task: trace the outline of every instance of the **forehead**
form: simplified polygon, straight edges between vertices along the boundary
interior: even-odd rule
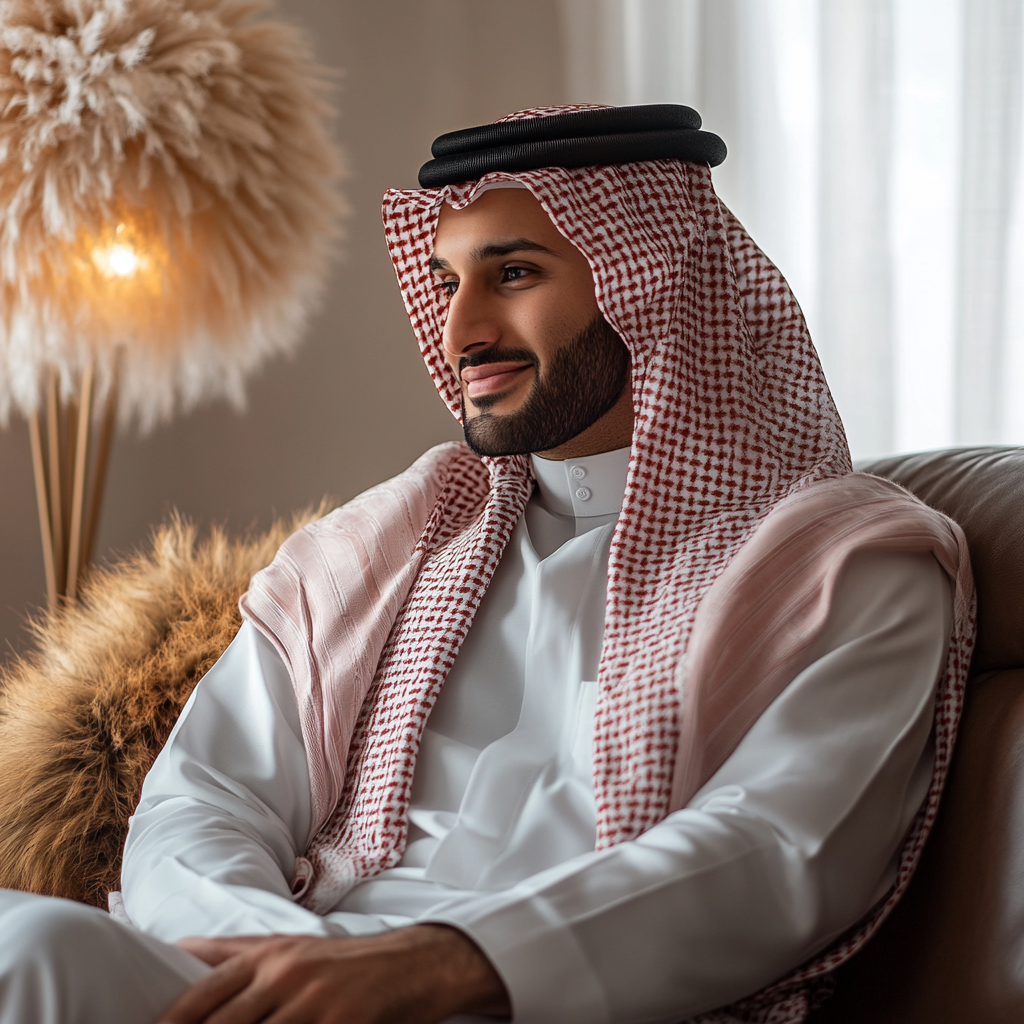
[[[557,251],[573,246],[558,230],[536,198],[527,189],[509,188],[487,190],[465,208],[458,210],[446,203],[441,206],[434,241],[434,252],[436,256],[449,259],[469,252],[491,242],[524,237]]]

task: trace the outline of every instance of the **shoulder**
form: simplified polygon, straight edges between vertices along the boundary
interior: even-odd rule
[[[795,651],[817,636],[828,617],[838,586],[849,580],[852,565],[858,578],[866,573],[878,585],[884,578],[886,586],[921,587],[935,595],[935,580],[945,580],[946,593],[952,593],[955,619],[966,626],[970,618],[973,590],[966,544],[956,524],[889,481],[863,474],[851,474],[806,485],[777,504],[762,521],[702,599],[694,623],[693,651],[714,651],[729,638],[774,648],[770,660],[784,663],[790,646]],[[941,570],[937,576],[931,567],[932,561]]]
[[[310,525],[314,531],[327,529],[363,517],[379,517],[408,511],[416,518],[426,518],[423,511],[431,508],[446,489],[457,486],[486,493],[489,477],[485,464],[462,442],[447,442],[431,448],[421,456],[405,471],[361,493]]]
[[[969,585],[969,562],[964,536],[957,524],[890,480],[862,473],[852,473],[807,484],[781,501],[766,516],[736,557],[737,568],[785,559],[791,566],[826,572],[837,567],[857,551],[930,552],[946,572],[962,586]]]
[[[454,489],[469,493],[479,501],[486,496],[489,484],[486,465],[461,442],[448,442],[431,448],[400,474],[368,489],[299,530],[285,541],[281,552],[295,552],[347,543],[357,534],[374,545],[396,542],[412,548],[424,532],[432,513],[448,492]]]
[[[445,493],[454,488],[486,496],[488,485],[487,468],[464,444],[452,442],[430,448],[404,472],[373,487],[292,533],[279,547],[271,563],[255,575],[242,602],[243,614],[251,612],[262,591],[269,589],[280,595],[322,585],[333,590],[342,584],[338,574],[361,578],[374,571],[393,576],[408,560],[422,540],[438,508],[443,507]]]
[[[892,481],[866,473],[852,472],[841,476],[814,481],[794,491],[773,507],[763,525],[776,524],[790,526],[825,526],[834,532],[874,523],[883,524],[887,517],[898,516],[900,523],[915,522],[926,528],[944,528],[949,521],[940,513],[929,507],[904,488]]]

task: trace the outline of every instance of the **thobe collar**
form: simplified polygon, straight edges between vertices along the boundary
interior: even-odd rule
[[[577,519],[617,515],[622,507],[631,448],[626,447],[596,455],[565,460],[548,460],[532,454],[531,461],[533,474],[537,482],[540,502],[552,513]]]

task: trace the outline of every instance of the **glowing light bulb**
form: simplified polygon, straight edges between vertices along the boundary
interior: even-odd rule
[[[129,277],[136,273],[141,265],[142,261],[132,246],[123,241],[116,241],[111,245],[94,249],[92,253],[93,261],[102,274],[107,277]],[[125,224],[119,224],[114,232],[118,236],[123,235],[125,228]]]
[[[110,270],[114,275],[124,277],[129,276],[137,270],[140,261],[133,249],[126,245],[118,244],[110,248],[108,255],[108,262]]]

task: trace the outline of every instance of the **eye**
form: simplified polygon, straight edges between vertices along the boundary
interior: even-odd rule
[[[437,287],[444,292],[447,297],[450,298],[454,295],[458,287],[458,281],[455,279],[447,279],[437,283]]]
[[[502,267],[502,283],[513,283],[525,279],[533,272],[528,268],[520,266],[511,265]]]

